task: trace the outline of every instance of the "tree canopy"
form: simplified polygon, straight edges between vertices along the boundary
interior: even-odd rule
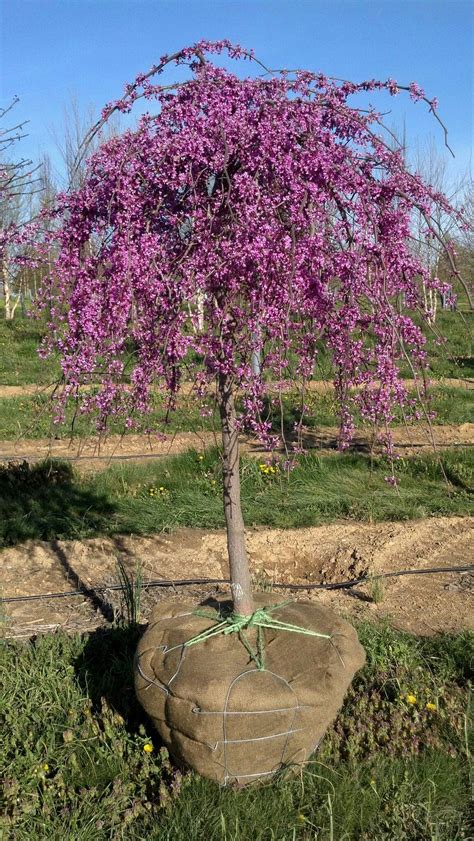
[[[400,373],[401,360],[423,376],[426,364],[424,335],[415,316],[425,311],[419,284],[443,291],[445,285],[431,275],[412,247],[412,215],[421,211],[430,236],[440,236],[432,221],[437,207],[463,222],[446,198],[407,170],[402,149],[390,143],[378,112],[348,103],[358,94],[369,91],[407,92],[412,99],[425,102],[436,117],[437,100],[429,100],[415,83],[403,87],[393,80],[352,83],[305,71],[268,71],[249,53],[226,42],[202,42],[168,57],[127,86],[124,97],[105,108],[98,130],[114,111],[129,111],[136,100],[144,96],[158,113],[144,113],[136,128],[104,142],[90,158],[81,187],[59,197],[52,219],[49,244],[54,243],[56,258],[43,287],[43,303],[51,314],[45,350],[59,349],[66,384],[65,397],[75,393],[84,409],[98,408],[102,427],[110,414],[123,414],[132,427],[134,414],[148,411],[152,383],[163,382],[172,407],[183,376],[194,381],[196,394],[203,399],[215,391],[216,378],[224,376],[243,396],[243,413],[238,423],[251,427],[270,447],[274,442],[263,399],[268,384],[310,380],[322,346],[332,354],[343,442],[350,439],[355,404],[368,421],[389,424],[395,405],[409,401]],[[243,79],[207,59],[211,52],[251,60],[263,74]],[[155,79],[169,63],[189,67],[189,80],[160,86]],[[79,394],[78,386],[87,382],[100,384],[97,394]],[[122,384],[125,364],[132,380],[129,387]],[[256,353],[260,359],[258,372],[251,360]]]

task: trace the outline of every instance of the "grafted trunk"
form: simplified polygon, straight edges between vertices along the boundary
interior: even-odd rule
[[[255,611],[252,595],[249,568],[245,543],[244,524],[241,507],[238,432],[236,428],[236,413],[231,379],[226,375],[220,375],[218,383],[218,398],[221,423],[223,450],[223,495],[227,534],[227,543],[230,569],[231,587],[235,613],[242,615],[249,615]]]

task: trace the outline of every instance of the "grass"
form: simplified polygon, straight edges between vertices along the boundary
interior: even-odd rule
[[[0,546],[9,545],[31,538],[50,539],[61,536],[79,537],[89,534],[100,534],[107,526],[115,512],[114,504],[105,496],[94,491],[92,487],[77,479],[69,464],[47,461],[30,467],[26,462],[12,466],[0,466]]]
[[[65,421],[61,424],[53,424],[54,411],[51,400],[46,394],[33,396],[0,398],[0,440],[14,440],[21,437],[37,439],[51,436],[60,439],[67,439],[71,437],[74,406],[68,407]],[[218,429],[218,419],[215,412],[205,418],[200,415],[199,407],[191,398],[183,396],[179,402],[177,410],[170,414],[168,422],[164,423],[165,411],[163,398],[157,394],[153,396],[153,411],[139,420],[137,428],[130,431],[139,432],[149,429],[158,429],[169,434],[180,432]],[[443,387],[432,387],[427,409],[436,413],[433,424],[459,424],[472,421],[474,413],[474,390],[460,387]],[[304,425],[309,429],[339,425],[336,401],[332,393],[321,394],[309,393],[306,399],[308,413],[304,418]],[[294,393],[283,397],[283,422],[286,433],[290,435],[299,419],[298,399]],[[78,415],[74,422],[74,436],[83,437],[96,434],[96,424],[93,416]],[[124,420],[110,419],[109,434],[127,434]],[[279,410],[274,419],[273,427],[276,432],[282,431]],[[356,411],[355,418],[356,426],[363,426],[360,416]],[[403,416],[400,410],[396,414],[396,422],[403,423]]]
[[[436,334],[432,331],[425,331],[427,338],[426,349],[429,361],[430,373],[434,378],[445,377],[474,377],[474,353],[472,344],[474,332],[474,312],[457,312],[439,311],[437,317],[435,328]],[[437,344],[437,335],[444,337],[446,343],[441,345]]]
[[[54,360],[43,360],[38,357],[37,350],[43,335],[42,323],[27,317],[23,317],[17,312],[12,321],[6,321],[0,308],[0,383],[7,385],[18,385],[30,383],[35,383],[43,385],[53,382],[60,375],[60,370],[58,362]]]
[[[32,396],[13,397],[0,399],[0,440],[14,440],[22,437],[36,439],[50,436],[62,439],[70,439],[73,430],[76,437],[84,437],[98,434],[94,415],[77,415],[72,428],[74,413],[74,405],[68,405],[65,421],[60,424],[53,424],[54,407],[51,398],[44,394]],[[157,394],[152,396],[153,410],[149,415],[137,419],[137,428],[130,430],[126,428],[124,419],[110,418],[108,429],[109,434],[120,434],[143,432],[150,428],[159,429],[168,434],[184,431],[192,431],[211,430],[217,427],[217,418],[200,416],[198,405],[188,398],[183,397],[177,409],[170,416],[169,422],[165,422],[164,400]]]
[[[28,841],[32,838],[53,841],[105,841],[109,839],[168,841],[187,838],[191,841],[309,841],[316,838],[322,841],[456,841],[468,838],[469,785],[467,756],[468,674],[472,667],[473,637],[468,634],[423,639],[366,623],[357,628],[367,653],[367,664],[356,677],[339,716],[306,770],[296,778],[278,777],[268,784],[239,791],[221,788],[190,773],[183,774],[174,767],[133,695],[132,659],[139,633],[135,626],[98,632],[87,637],[54,634],[23,645],[5,642],[0,649],[0,664],[4,689],[0,711],[3,840]]]
[[[6,322],[0,309],[0,371],[0,384],[15,385],[34,383],[43,385],[52,382],[59,376],[60,370],[58,359],[41,360],[35,352],[41,341],[44,329],[42,322],[26,317],[17,312],[13,321]],[[474,313],[439,311],[434,332],[426,327],[428,357],[430,361],[430,371],[433,378],[448,377],[468,377],[474,375],[474,359],[472,344]],[[324,346],[321,346],[314,378],[331,379],[331,362]],[[444,346],[437,343],[438,334],[446,339]],[[410,377],[411,373],[409,367],[404,366],[404,375]]]
[[[191,450],[178,456],[142,463],[118,463],[99,473],[79,476],[69,464],[48,461],[31,466],[24,464],[0,467],[0,546],[11,545],[27,539],[81,538],[114,533],[150,534],[182,526],[216,528],[225,526],[220,485],[221,464],[217,450],[210,450],[203,455]],[[241,467],[243,512],[246,524],[283,528],[310,526],[345,518],[367,521],[405,520],[433,515],[464,515],[472,513],[472,487],[473,453],[468,450],[452,450],[400,460],[396,467],[399,483],[395,489],[386,480],[391,468],[384,458],[372,458],[362,453],[330,454],[322,456],[312,453],[299,458],[289,476],[275,463],[273,472],[268,472],[266,459],[243,458]]]
[[[423,402],[427,410],[436,414],[431,423],[435,424],[459,424],[472,421],[474,410],[474,390],[462,387],[437,386],[433,385],[430,390],[429,399]],[[332,393],[322,394],[309,393],[305,398],[305,402],[308,407],[308,413],[303,417],[304,425],[309,429],[316,429],[322,427],[339,425],[339,418],[337,408],[337,401]],[[299,421],[299,412],[296,395],[289,395],[284,397],[283,406],[283,420],[285,429],[288,433],[294,428],[294,424]],[[405,422],[402,410],[396,407],[394,422],[401,424]],[[360,428],[365,426],[357,409],[354,414],[355,425]],[[275,431],[280,431],[280,421],[279,417],[275,420],[274,427]],[[410,390],[409,395],[412,400],[416,397],[416,392]]]
[[[452,452],[441,455],[439,464],[432,456],[408,459],[400,464],[400,486],[394,490],[385,480],[389,467],[383,459],[372,461],[361,453],[319,457],[313,454],[302,457],[288,477],[277,469],[275,474],[261,473],[260,463],[252,459],[242,459],[242,502],[244,519],[248,526],[261,525],[278,528],[311,526],[342,518],[370,521],[401,520],[440,514],[465,514],[472,509],[472,495],[469,490],[472,454],[468,452]],[[94,481],[95,491],[114,502],[120,512],[125,509],[129,526],[123,530],[145,533],[181,526],[215,528],[224,526],[220,485],[220,464],[217,453],[210,451],[200,461],[198,454],[190,452],[158,464],[115,466],[97,476]],[[442,464],[449,479],[443,477]]]

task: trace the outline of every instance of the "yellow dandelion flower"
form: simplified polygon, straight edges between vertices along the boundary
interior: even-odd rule
[[[42,765],[42,769],[44,772],[48,772],[49,770],[49,764],[45,763]]]
[[[198,454],[198,459],[199,461],[203,461],[204,459],[204,457],[201,453],[199,456]]]
[[[426,709],[430,711],[436,711],[437,709],[437,705],[431,702],[427,702],[426,705]]]
[[[146,743],[143,748],[144,752],[149,754],[149,753],[153,752],[153,745],[149,744],[151,743]]]
[[[306,819],[304,815],[302,814],[298,814],[296,818],[296,822],[299,824],[304,824],[306,821]]]
[[[417,703],[417,697],[412,694],[407,694],[406,696],[406,700],[409,704],[414,705]]]

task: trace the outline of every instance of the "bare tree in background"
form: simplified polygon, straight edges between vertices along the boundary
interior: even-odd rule
[[[11,268],[11,247],[9,234],[19,229],[27,219],[31,208],[31,197],[39,189],[37,173],[38,169],[29,158],[15,158],[14,153],[16,145],[26,136],[24,129],[27,121],[15,123],[12,110],[19,100],[15,97],[10,104],[4,108],[0,108],[0,286],[3,295],[5,316],[6,320],[12,320],[24,292],[21,273]]]
[[[63,165],[63,174],[56,180],[56,184],[71,190],[79,189],[84,180],[86,172],[86,160],[98,147],[105,140],[121,132],[119,116],[115,114],[111,121],[105,127],[102,133],[98,133],[88,144],[87,155],[82,155],[84,140],[97,121],[97,115],[94,107],[90,105],[84,107],[80,106],[75,95],[71,95],[69,101],[63,108],[61,124],[50,131]]]
[[[465,279],[466,284],[468,288],[468,298],[470,302],[470,309],[474,309],[472,302],[474,299],[474,180],[472,175],[466,180],[463,191],[463,205],[464,211],[469,227],[465,230],[461,231],[456,243],[457,255],[457,260],[460,272]]]
[[[41,211],[51,209],[54,204],[58,191],[64,189],[79,189],[85,177],[86,171],[85,157],[81,157],[81,150],[84,138],[97,119],[92,107],[82,109],[73,96],[64,108],[61,126],[51,131],[63,167],[54,168],[52,156],[46,151],[36,166],[27,158],[14,159],[15,146],[26,136],[25,129],[26,122],[8,124],[12,110],[18,101],[17,97],[5,108],[0,110],[0,292],[3,296],[5,319],[12,320],[19,305],[24,309],[25,296],[35,297],[45,269],[34,269],[30,266],[20,266],[13,260],[12,237],[6,234],[20,228],[26,221],[36,218],[41,228]],[[119,132],[119,121],[118,117],[107,126],[104,134],[97,134],[92,145],[92,152],[107,138]],[[50,264],[55,257],[51,254]]]
[[[445,194],[453,205],[461,208],[465,203],[466,175],[460,176],[454,181],[449,178],[446,156],[440,153],[432,136],[424,145],[417,144],[414,156],[414,168],[424,181],[432,185],[436,191]],[[441,262],[446,260],[444,243],[458,239],[461,233],[453,220],[438,207],[432,219],[432,223],[439,237],[437,238],[427,230],[423,219],[419,213],[417,221],[417,252],[427,267],[431,274],[439,274],[441,267]],[[436,293],[424,287],[423,292],[426,306],[431,312],[431,322],[435,323],[438,299]],[[441,302],[443,309],[448,308],[451,304],[451,299],[441,295]]]

